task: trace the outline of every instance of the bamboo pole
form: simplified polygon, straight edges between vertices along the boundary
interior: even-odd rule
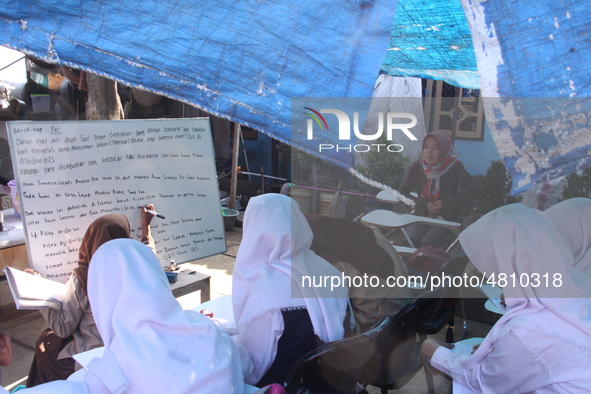
[[[235,210],[235,203],[237,191],[238,162],[239,156],[239,150],[241,129],[241,125],[235,122],[234,127],[234,140],[232,156],[231,184],[230,187],[230,196],[229,207]]]

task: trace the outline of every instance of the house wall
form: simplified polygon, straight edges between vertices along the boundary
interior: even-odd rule
[[[492,135],[487,125],[485,125],[484,136],[484,141],[469,141],[457,140],[455,143],[455,150],[457,154],[459,154],[458,158],[464,165],[467,171],[472,175],[484,175],[489,167],[492,161],[500,160],[500,156],[492,138]]]

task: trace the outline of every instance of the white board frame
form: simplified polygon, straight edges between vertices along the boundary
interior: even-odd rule
[[[162,266],[168,266],[172,258],[178,264],[221,253],[227,251],[209,118],[184,118],[180,119],[155,119],[104,121],[28,121],[8,122],[8,132],[16,178],[27,249],[32,266],[45,277],[64,282],[77,265],[80,242],[88,226],[97,218],[107,213],[118,213],[126,215],[130,221],[133,239],[141,239],[141,213],[140,206],[151,203],[166,219],[153,218],[151,225],[157,253]]]

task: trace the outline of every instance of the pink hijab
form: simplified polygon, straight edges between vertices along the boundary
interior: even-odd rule
[[[587,198],[570,198],[551,207],[544,212],[554,223],[569,246],[573,257],[573,267],[577,270],[591,277],[591,199]]]
[[[328,286],[302,286],[304,276],[323,278],[342,275],[328,262],[310,250],[313,238],[313,233],[297,202],[289,197],[279,194],[269,193],[251,199],[244,216],[243,237],[237,256],[233,272],[233,307],[235,320],[238,327],[249,324],[255,319],[271,311],[305,308],[309,313],[315,334],[325,343],[343,338],[344,332],[343,324],[348,306],[348,287],[338,286],[332,289]],[[261,338],[262,342],[272,338]]]
[[[591,279],[572,268],[572,254],[557,229],[544,213],[521,204],[512,204],[497,209],[485,215],[460,234],[459,239],[464,250],[478,270],[488,276],[494,274],[496,278],[502,273],[509,275],[515,273],[516,277],[526,276],[531,279],[534,274],[549,274],[549,286],[528,287],[514,286],[507,286],[503,289],[508,310],[495,324],[477,351],[464,364],[467,368],[483,359],[492,349],[503,328],[509,321],[517,316],[531,314],[547,309],[559,318],[586,333],[591,333],[591,299]],[[553,280],[560,275],[560,287],[552,285]]]
[[[88,364],[85,379],[92,394],[118,393],[243,393],[244,382],[239,349],[229,336],[217,328],[210,319],[194,311],[184,311],[171,292],[170,286],[158,259],[151,249],[136,240],[126,239],[115,239],[100,246],[93,255],[88,278],[88,295],[97,326],[105,345],[103,358],[95,358]]]

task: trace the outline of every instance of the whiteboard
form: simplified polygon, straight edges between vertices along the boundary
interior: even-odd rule
[[[63,282],[67,280],[73,268],[77,267],[79,246],[87,228],[98,217],[111,213],[125,214],[130,219],[132,239],[141,240],[141,206],[151,203],[165,219],[153,217],[151,227],[158,257],[163,267],[169,265],[172,258],[179,264],[226,251],[225,233],[223,223],[210,127],[208,118],[186,118],[182,119],[166,119],[103,121],[28,121],[8,122],[8,130],[18,190],[27,248],[32,266],[45,277]]]

